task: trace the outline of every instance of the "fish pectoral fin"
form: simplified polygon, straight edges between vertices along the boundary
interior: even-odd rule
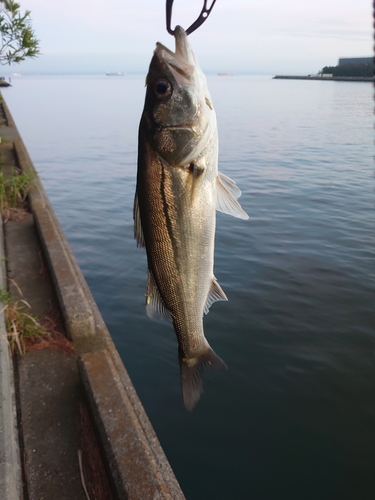
[[[204,313],[207,314],[209,313],[209,309],[214,302],[219,301],[226,301],[228,300],[225,293],[224,292],[217,281],[215,277],[214,277],[212,281],[210,289],[204,306]]]
[[[218,171],[218,175],[220,183],[224,186],[226,190],[230,192],[230,193],[236,200],[240,197],[242,193],[235,181],[234,181],[230,178],[224,174]]]
[[[142,226],[141,224],[140,209],[139,211],[138,196],[137,191],[136,191],[134,199],[133,213],[134,225],[134,238],[135,238],[137,242],[137,246],[144,248],[145,244]]]
[[[245,220],[249,219],[249,217],[237,201],[241,194],[240,190],[234,181],[222,173],[218,173],[216,185],[217,189],[217,199],[216,210]]]
[[[157,286],[151,272],[148,270],[148,280],[146,298],[146,313],[149,318],[155,320],[167,320],[172,321],[172,316],[168,309],[165,306]]]

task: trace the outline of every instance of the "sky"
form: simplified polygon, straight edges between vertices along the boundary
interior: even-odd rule
[[[249,74],[314,74],[327,65],[336,65],[339,57],[371,56],[373,51],[372,7],[371,0],[217,0],[209,18],[197,31],[189,36],[196,57],[205,72],[229,72]],[[160,41],[170,48],[174,48],[174,38],[167,33],[165,26],[165,0],[19,0],[22,11],[30,9],[33,29],[40,42],[41,54],[39,58],[3,68],[3,74],[20,73],[100,73],[121,71],[127,73],[146,73],[156,42]],[[186,29],[195,19],[201,11],[203,0],[175,0],[172,21],[172,28],[178,23]]]

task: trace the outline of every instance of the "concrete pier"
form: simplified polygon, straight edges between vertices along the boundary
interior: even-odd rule
[[[5,259],[1,258],[3,278],[0,288],[8,287],[13,296],[24,299],[31,305],[31,313],[52,324],[51,341],[42,340],[31,345],[25,356],[11,355],[5,334],[4,310],[0,316],[0,487],[2,500],[25,499],[33,500],[50,499],[126,499],[181,500],[184,496],[123,364],[39,179],[28,196],[30,211],[19,220],[4,220],[4,235],[0,234],[0,244],[4,243]],[[0,102],[1,169],[12,163],[25,172],[34,172],[34,167],[4,100]]]
[[[1,498],[4,500],[14,500],[22,498],[22,484],[21,461],[17,421],[16,399],[13,362],[6,334],[4,305],[0,303],[1,310],[0,317],[0,484]],[[0,215],[0,288],[6,290],[5,259],[2,217]]]

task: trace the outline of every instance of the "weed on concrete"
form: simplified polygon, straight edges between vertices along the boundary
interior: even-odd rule
[[[37,318],[30,313],[31,306],[23,299],[15,299],[10,293],[3,289],[0,289],[0,300],[2,307],[0,313],[5,313],[6,333],[7,337],[12,353],[17,352],[23,356],[26,352],[27,342],[31,340],[36,340],[43,341],[51,335],[39,322]]]
[[[14,168],[12,175],[5,176],[3,172],[0,172],[0,210],[2,214],[5,210],[21,208],[24,203],[29,192],[32,187],[32,184],[37,175],[36,173],[26,173],[15,167]]]

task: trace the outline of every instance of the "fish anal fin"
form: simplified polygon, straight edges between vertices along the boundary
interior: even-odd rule
[[[225,175],[220,172],[217,177],[216,187],[217,195],[217,200],[216,209],[221,212],[246,220],[250,218],[249,217],[239,204],[237,200],[241,194],[240,190],[234,181]]]
[[[141,247],[141,248],[145,247],[145,243],[144,238],[142,227],[139,207],[137,190],[134,199],[133,213],[134,225],[134,238],[135,238],[137,242],[137,246]]]
[[[227,369],[226,365],[207,343],[207,348],[195,358],[185,359],[180,355],[179,358],[182,393],[185,407],[188,411],[192,411],[198,402],[203,391],[203,372],[206,368],[210,367],[218,369]]]
[[[214,277],[211,283],[211,285],[204,307],[204,313],[208,315],[209,309],[214,302],[219,301],[226,301],[228,300],[225,293],[224,292],[217,281],[215,277]]]
[[[172,321],[172,315],[165,306],[161,297],[157,286],[151,272],[148,270],[148,280],[146,298],[146,313],[149,318],[155,320],[165,320]]]

